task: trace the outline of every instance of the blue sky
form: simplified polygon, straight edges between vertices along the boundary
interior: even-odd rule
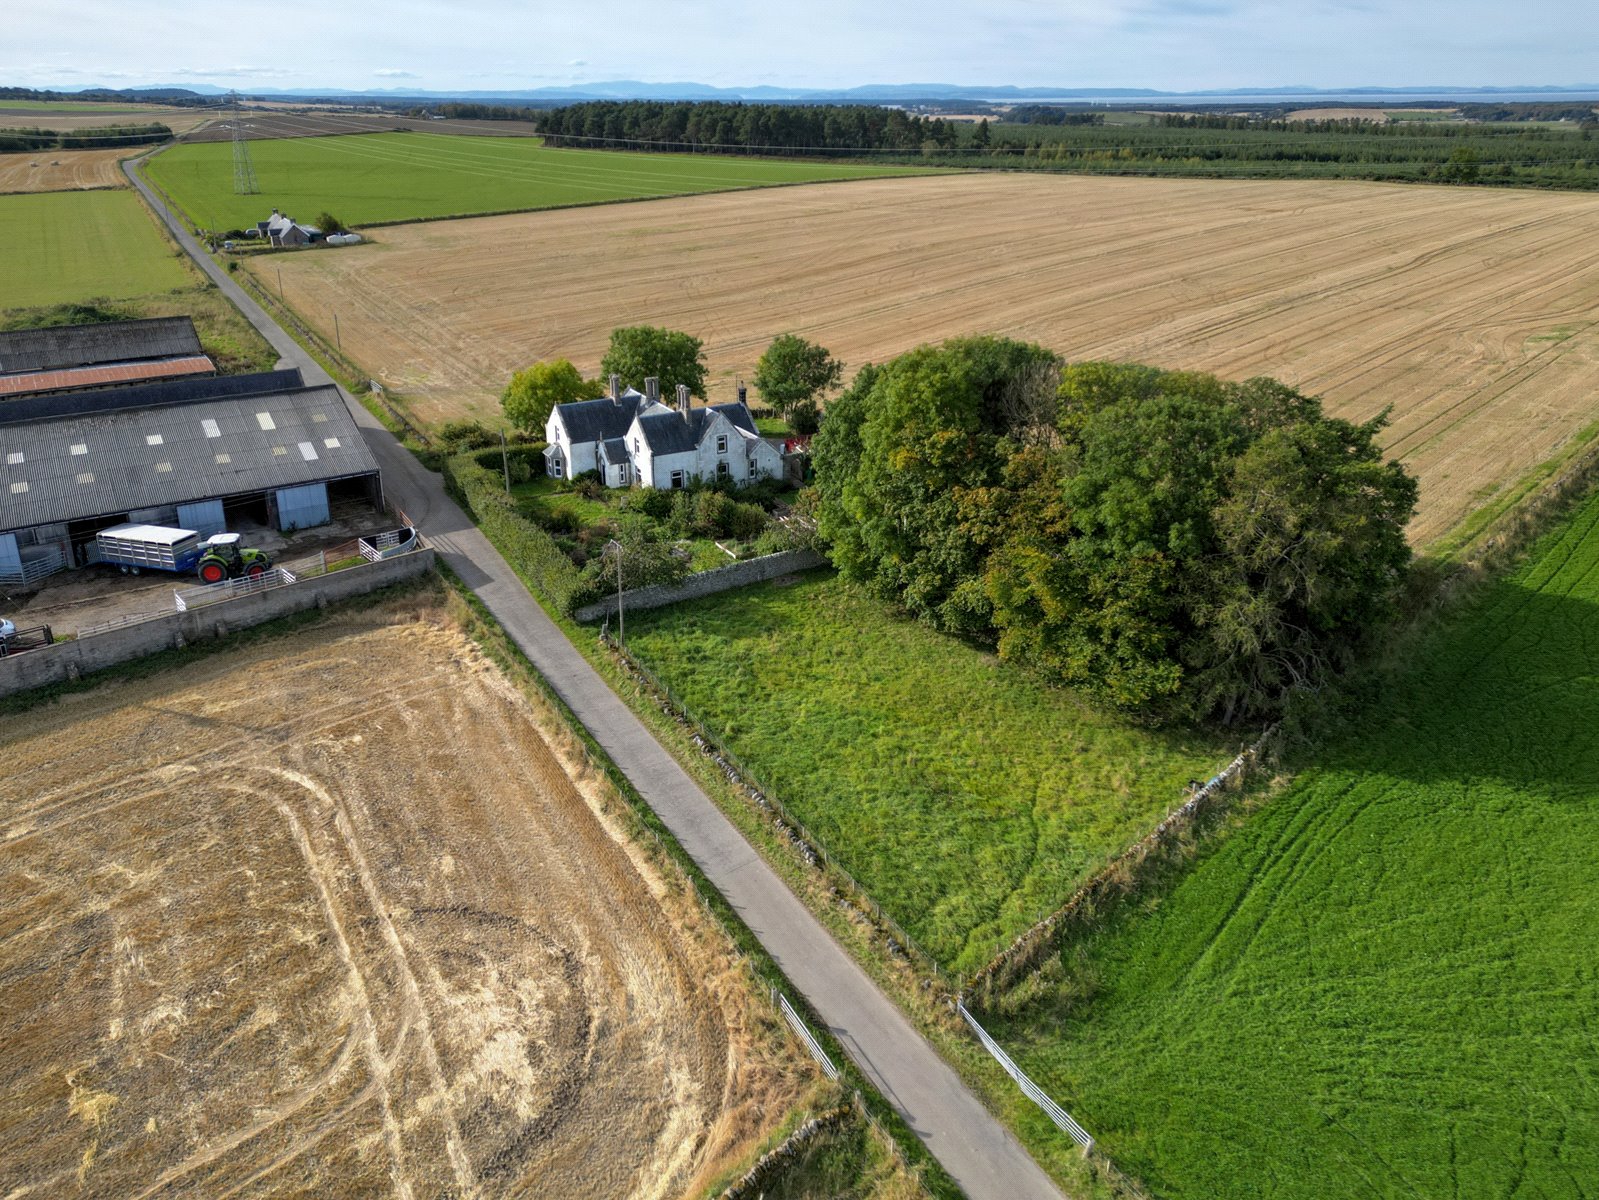
[[[783,6],[716,0],[671,4],[656,0],[345,0],[340,4],[287,0],[232,10],[208,0],[8,0],[0,49],[0,84],[53,87],[199,82],[244,90],[305,87],[460,89],[524,88],[616,79],[813,87],[915,82],[1082,87],[1153,87],[1168,90],[1253,86],[1520,85],[1599,83],[1599,3],[1562,0],[1514,6],[1495,0],[989,0],[960,4],[904,0],[818,0]]]

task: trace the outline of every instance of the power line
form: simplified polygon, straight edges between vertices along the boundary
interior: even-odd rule
[[[242,112],[237,91],[231,93],[233,160],[233,182],[235,195],[257,195],[259,189],[244,131]]]

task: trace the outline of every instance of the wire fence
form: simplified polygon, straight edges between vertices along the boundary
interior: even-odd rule
[[[788,1025],[807,1047],[829,1081],[836,1081],[839,1076],[839,1071],[816,1038],[790,1003],[784,994],[774,987],[771,991],[772,1000],[779,1009]]]
[[[963,1005],[957,1000],[957,1010],[983,1046],[1017,1084],[1025,1095],[1041,1108],[1050,1118],[1054,1124],[1074,1140],[1086,1152],[1091,1151],[1095,1144],[1094,1138],[1021,1069]]]

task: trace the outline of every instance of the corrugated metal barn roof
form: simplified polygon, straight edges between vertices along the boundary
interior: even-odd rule
[[[0,531],[373,473],[379,470],[335,387],[329,386],[141,407],[93,411],[0,425]],[[116,395],[108,392],[53,398],[85,400]]]
[[[0,332],[0,373],[59,369],[145,359],[196,356],[204,353],[191,319],[187,315],[116,322],[51,327]]]
[[[12,374],[0,374],[0,398],[99,387],[144,380],[214,374],[216,368],[209,357],[202,355],[180,358],[102,365]]]
[[[126,409],[144,408],[232,397],[297,390],[305,386],[299,369],[290,369],[242,375],[170,380],[70,394],[34,395],[9,399],[0,404],[0,425],[4,425]]]

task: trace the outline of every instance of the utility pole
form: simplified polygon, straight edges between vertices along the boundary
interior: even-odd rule
[[[502,467],[504,474],[505,489],[508,495],[511,493],[511,483],[509,475],[507,446],[505,434],[503,430],[499,433],[502,446]]]
[[[335,323],[336,343],[339,349],[342,353],[342,340],[340,330],[339,318],[336,310],[333,314]],[[504,437],[502,432],[502,446]]]

